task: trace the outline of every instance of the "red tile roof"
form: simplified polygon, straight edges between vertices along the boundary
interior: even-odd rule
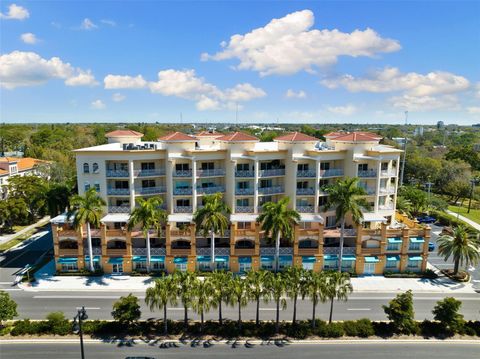
[[[193,137],[188,135],[181,132],[175,132],[168,134],[157,139],[160,141],[175,141],[182,142],[191,141],[195,141],[197,140]]]
[[[222,141],[233,142],[248,142],[253,141],[258,142],[259,140],[257,137],[247,134],[240,132],[235,132],[223,136],[218,138],[218,140]]]
[[[333,135],[331,134],[325,135],[335,141],[356,142],[358,141],[363,142],[378,141],[383,138],[382,137],[378,135],[372,133],[366,132],[348,132],[344,133],[336,133]]]
[[[307,142],[316,142],[320,140],[316,138],[299,132],[294,132],[281,136],[277,137],[273,140],[278,141],[290,141],[294,142],[298,141]]]
[[[46,164],[50,163],[49,161],[41,160],[33,158],[28,157],[24,158],[8,157],[0,157],[0,166],[3,167],[2,164],[5,165],[12,162],[16,162],[17,164],[17,170],[19,171],[23,171],[31,169],[40,164]],[[6,171],[6,173],[10,173],[8,172],[8,168],[9,167],[0,169],[0,174],[3,174],[3,171]]]
[[[222,137],[223,135],[222,133],[206,131],[203,131],[199,133],[194,135],[196,137]]]
[[[115,130],[110,132],[105,135],[107,137],[143,137],[143,134],[133,130]]]

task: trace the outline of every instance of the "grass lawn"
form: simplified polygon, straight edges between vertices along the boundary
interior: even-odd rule
[[[29,238],[35,233],[39,230],[35,228],[29,231],[28,231],[22,235],[10,240],[10,241],[4,243],[0,245],[0,252],[6,251],[7,250],[11,248]]]
[[[468,207],[461,207],[457,206],[449,205],[448,209],[454,213],[458,213],[463,216],[480,224],[480,210],[478,209],[474,209],[472,208],[468,214],[467,211]]]

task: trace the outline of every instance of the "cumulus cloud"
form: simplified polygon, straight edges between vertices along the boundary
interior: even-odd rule
[[[108,19],[103,19],[99,21],[102,23],[108,25],[112,27],[116,26],[116,22],[112,20]]]
[[[1,86],[10,89],[18,87],[37,85],[43,84],[52,79],[60,79],[64,80],[65,84],[71,86],[91,86],[96,84],[95,78],[89,70],[85,70],[73,67],[70,63],[63,62],[60,58],[56,57],[49,59],[45,59],[33,52],[14,51],[8,54],[0,55],[0,80]]]
[[[138,89],[147,87],[147,81],[140,75],[134,77],[130,76],[116,75],[108,74],[104,79],[105,89]]]
[[[114,93],[112,96],[112,100],[115,102],[121,102],[125,100],[126,98],[126,96],[120,93]]]
[[[257,71],[263,76],[275,74],[282,75],[290,75],[303,70],[310,72],[316,67],[322,67],[335,64],[340,56],[348,56],[355,57],[362,56],[373,57],[380,53],[386,53],[398,51],[401,47],[398,41],[382,37],[372,29],[356,30],[350,33],[342,32],[336,29],[330,30],[326,29],[320,30],[311,28],[314,24],[314,13],[308,9],[289,14],[282,18],[271,20],[266,26],[255,29],[243,35],[238,34],[231,36],[229,42],[221,42],[222,50],[212,55],[205,53],[201,56],[201,60],[214,60],[219,61],[237,58],[240,62],[236,69]]]
[[[21,6],[19,6],[15,4],[11,4],[8,8],[8,9],[7,13],[0,13],[0,19],[13,20],[23,20],[30,17],[29,11],[25,8]]]
[[[480,114],[480,107],[478,106],[473,106],[471,107],[467,107],[467,112],[470,114],[476,114],[474,115]]]
[[[331,106],[327,107],[327,110],[331,113],[336,115],[347,116],[353,115],[353,114],[357,112],[357,107],[351,104],[348,104],[344,106]]]
[[[20,38],[24,43],[29,44],[36,44],[38,40],[36,37],[36,35],[32,33],[25,33],[21,35]]]
[[[97,99],[91,103],[91,107],[92,109],[101,110],[105,108],[106,108],[106,106],[101,100]]]
[[[99,27],[90,20],[91,19],[85,18],[82,22],[80,26],[80,29],[83,30],[92,30],[97,28]]]
[[[306,98],[306,92],[302,90],[297,91],[297,92],[291,89],[288,89],[286,93],[285,92],[285,97],[288,98],[300,98],[298,99]]]
[[[405,95],[392,97],[388,100],[393,106],[393,107],[405,110],[421,112],[441,109],[444,110],[459,110],[459,104],[458,97],[454,95],[426,96],[413,96],[406,94]]]

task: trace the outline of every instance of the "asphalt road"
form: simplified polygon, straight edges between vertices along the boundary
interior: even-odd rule
[[[480,345],[449,342],[443,342],[396,343],[392,341],[384,343],[348,342],[343,343],[299,344],[286,344],[264,343],[251,346],[243,344],[234,345],[222,344],[215,344],[207,348],[201,343],[197,346],[179,344],[179,348],[160,348],[159,343],[151,344],[142,343],[129,346],[107,343],[85,343],[85,358],[112,358],[116,359],[134,357],[169,358],[210,358],[214,356],[222,358],[249,358],[253,355],[260,358],[288,359],[292,358],[305,359],[313,358],[318,359],[340,358],[345,359],[370,359],[390,357],[397,359],[427,358],[446,359],[468,359],[477,358],[480,350]],[[79,358],[79,343],[33,344],[7,344],[1,343],[0,350],[2,359],[22,359],[26,358],[47,359],[63,358],[61,359]]]

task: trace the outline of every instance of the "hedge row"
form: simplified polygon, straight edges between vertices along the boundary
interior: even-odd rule
[[[477,230],[473,227],[466,223],[456,218],[456,217],[445,212],[439,211],[431,211],[431,215],[437,219],[437,222],[445,226],[454,227],[463,226],[473,232],[477,232]]]
[[[285,322],[281,322],[279,335],[285,335],[292,338],[303,339],[312,336],[316,336],[324,338],[337,338],[345,336],[366,338],[371,336],[390,337],[396,334],[393,325],[387,322],[373,322],[368,319],[361,319],[356,321],[334,322],[330,324],[317,319],[315,329],[312,329],[311,321],[300,321],[295,325]],[[202,334],[215,336],[220,338],[249,337],[269,338],[275,335],[275,322],[263,322],[257,327],[254,322],[244,322],[240,331],[236,321],[226,321],[221,327],[217,322],[209,321],[205,323],[203,334],[200,330],[200,322],[191,322],[186,330],[181,322],[175,321],[169,321],[169,334],[174,336],[181,335],[195,335]],[[126,336],[161,336],[163,332],[163,323],[159,321],[142,321],[129,326],[112,321],[93,320],[83,322],[83,333],[99,338]],[[13,336],[32,335],[67,335],[72,334],[72,323],[66,319],[39,321],[31,321],[27,319],[14,322],[9,334]],[[412,334],[427,337],[447,337],[456,334],[475,336],[480,336],[480,321],[468,321],[454,332],[449,331],[438,322],[425,320],[417,323],[416,327],[412,329]],[[8,334],[4,330],[2,335]]]

